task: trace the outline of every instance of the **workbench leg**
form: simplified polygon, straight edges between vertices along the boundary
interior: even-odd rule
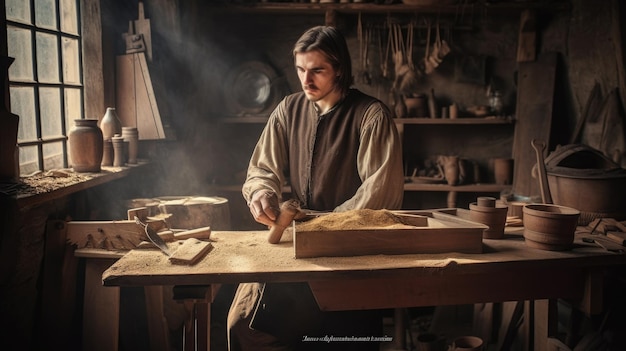
[[[525,314],[524,321],[527,333],[526,344],[528,350],[553,350],[554,346],[550,341],[551,337],[557,336],[558,320],[557,299],[526,301],[524,310]]]
[[[159,351],[165,351],[170,350],[169,331],[167,321],[164,315],[163,296],[163,286],[145,286],[144,290],[148,331],[150,339],[150,350]]]
[[[404,308],[394,308],[394,348],[405,350],[406,348],[406,325],[407,325],[405,317],[406,309]]]
[[[210,314],[211,304],[208,302],[202,302],[191,300],[182,301],[188,313],[188,317],[184,324],[184,351],[210,351]]]
[[[219,286],[175,286],[173,289],[174,295],[174,299],[183,303],[187,312],[187,318],[184,324],[184,351],[199,351],[210,350],[210,315],[211,303]]]
[[[120,287],[106,287],[102,285],[102,274],[107,269],[117,260],[113,259],[90,259],[85,260],[85,281],[84,296],[83,319],[83,350],[101,351],[118,351],[119,339],[120,294]]]
[[[197,340],[198,350],[210,350],[210,335],[211,337],[210,328],[211,304],[207,302],[197,302],[195,305],[196,320],[197,332]]]

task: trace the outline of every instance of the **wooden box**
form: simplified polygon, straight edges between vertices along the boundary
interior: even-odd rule
[[[294,231],[293,236],[294,253],[296,258],[348,256],[387,254],[443,253],[445,252],[482,253],[482,240],[483,232],[488,226],[468,220],[469,211],[461,209],[447,209],[403,211],[393,211],[394,213],[406,216],[416,228],[404,229],[388,229],[346,230]]]

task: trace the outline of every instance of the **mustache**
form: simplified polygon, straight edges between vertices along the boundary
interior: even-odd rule
[[[306,89],[317,89],[317,87],[313,84],[306,84],[308,85],[304,85],[303,88]]]

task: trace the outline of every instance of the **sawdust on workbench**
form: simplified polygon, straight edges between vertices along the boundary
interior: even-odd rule
[[[347,211],[327,214],[296,225],[296,231],[321,231],[342,230],[373,229],[388,228],[393,229],[414,228],[414,226],[409,226],[403,223],[400,218],[390,211],[386,210],[358,209]]]

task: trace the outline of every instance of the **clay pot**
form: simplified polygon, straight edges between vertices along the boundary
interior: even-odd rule
[[[137,128],[133,127],[122,127],[122,132],[121,136],[125,139],[123,140],[128,143],[128,158],[127,162],[130,164],[136,164],[138,155],[138,132]]]
[[[470,220],[487,225],[489,228],[483,231],[483,239],[500,239],[504,237],[504,228],[506,224],[506,220],[508,211],[508,207],[503,205],[496,205],[496,199],[491,197],[478,197],[477,202],[469,204],[470,212]]]
[[[511,185],[513,180],[514,162],[513,158],[494,158],[493,161],[494,173],[495,183],[501,185]]]
[[[526,204],[539,203],[541,202],[541,197],[537,196],[532,197],[524,196],[513,194],[503,194],[500,198],[503,204],[508,205],[508,216],[517,217],[523,220],[523,208]]]
[[[555,251],[570,250],[572,245],[580,211],[576,209],[559,205],[547,204],[528,204],[523,207],[524,219],[524,236],[526,245],[533,248]]]
[[[406,97],[404,100],[407,110],[407,115],[410,117],[428,117],[428,101],[426,95],[422,94],[412,97]]]
[[[103,134],[97,124],[98,119],[74,119],[75,126],[70,131],[68,137],[69,149],[69,153],[71,165],[75,172],[101,172],[101,163],[103,155]]]

